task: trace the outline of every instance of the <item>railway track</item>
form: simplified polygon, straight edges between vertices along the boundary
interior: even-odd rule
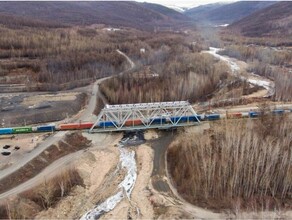
[[[4,170],[0,170],[0,181],[6,177],[15,172],[35,158],[52,145],[58,142],[63,139],[68,132],[68,130],[62,130],[57,132],[53,135],[49,137],[37,147],[29,153],[24,157]],[[104,102],[104,104],[107,104],[107,101],[103,95],[99,90],[99,84],[104,81],[112,77],[107,77],[97,80],[92,86],[92,96],[91,96],[87,106],[84,111],[82,111],[80,115],[74,118],[73,121],[78,124],[82,121],[92,120],[94,111],[96,104],[97,97],[100,97]],[[0,195],[1,201],[9,196],[14,195],[20,192],[16,190],[8,194],[3,195],[3,194]],[[25,130],[33,132],[32,126],[31,129],[29,128],[22,129],[20,128],[16,130],[21,131],[21,133],[25,133]],[[116,51],[125,57],[129,62],[130,58],[121,51]],[[135,67],[135,65],[132,61],[128,63],[130,63],[130,68],[126,71],[128,71]],[[42,126],[42,125],[38,127],[47,127],[47,131],[48,133],[48,128],[51,131],[52,127]],[[43,177],[42,173],[40,173],[37,178],[39,179]],[[30,181],[30,184],[24,185],[27,189],[29,185],[31,186],[33,185]],[[36,182],[35,178],[32,182]],[[21,189],[21,185],[17,186]],[[34,129],[37,129],[37,125]],[[25,184],[27,183],[22,183]]]

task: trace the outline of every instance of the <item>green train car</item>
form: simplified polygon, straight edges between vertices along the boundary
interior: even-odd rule
[[[16,134],[27,133],[31,133],[33,131],[32,128],[33,127],[15,127],[13,128],[12,129],[12,134]]]

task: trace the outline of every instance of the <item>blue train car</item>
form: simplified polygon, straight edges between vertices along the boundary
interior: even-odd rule
[[[11,128],[0,128],[0,135],[8,134],[12,134],[13,133],[13,129]]]
[[[205,115],[203,114],[199,114],[201,115],[196,115],[199,120],[201,121],[205,120]]]
[[[55,131],[56,129],[55,125],[45,125],[41,126],[37,126],[36,131],[39,132],[46,132]]]
[[[272,111],[272,115],[273,114],[277,115],[284,114],[284,110],[282,109],[276,109]]]
[[[175,117],[170,117],[170,119],[173,123],[182,122],[186,122],[187,120],[187,118],[185,117],[177,116],[173,116]]]
[[[249,116],[250,118],[254,118],[259,117],[260,113],[259,112],[251,111],[250,113],[249,111]]]
[[[193,116],[189,116],[189,121],[194,122],[199,122],[200,118],[199,115],[191,115]]]
[[[99,122],[98,126],[101,127],[115,127],[115,125],[118,125],[116,124],[118,123],[109,121],[105,121],[103,122]]]
[[[192,115],[188,116],[184,116],[180,117],[181,116],[170,117],[171,121],[175,123],[181,123],[194,122],[198,122],[200,119],[198,115],[194,116],[196,115]]]
[[[153,122],[150,124],[161,124],[162,122],[162,124],[166,123],[166,119],[164,118],[155,118],[153,119],[154,118],[150,119],[150,122]]]
[[[209,114],[211,115],[206,115],[206,119],[209,121],[218,120],[220,119],[220,114]]]

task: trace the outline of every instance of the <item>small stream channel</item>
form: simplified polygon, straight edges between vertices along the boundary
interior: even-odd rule
[[[124,146],[120,144],[119,146],[120,156],[120,163],[119,169],[124,169],[127,171],[125,177],[121,183],[118,186],[119,191],[114,195],[108,198],[103,202],[101,204],[97,204],[93,209],[84,214],[81,218],[83,220],[88,220],[97,219],[103,215],[104,214],[114,209],[119,202],[126,197],[130,200],[130,197],[136,181],[137,177],[137,169],[135,157],[135,151],[124,148]]]
[[[223,56],[217,53],[221,50],[223,50],[222,48],[218,48],[210,47],[208,51],[203,51],[204,53],[208,53],[221,60],[226,62],[229,66],[231,70],[232,74],[238,77],[242,80],[245,80],[251,84],[263,87],[264,88],[268,91],[266,97],[272,96],[274,94],[275,90],[275,86],[274,82],[271,81],[255,74],[253,73],[249,73],[249,76],[239,75],[240,68],[237,64],[237,63],[232,60],[233,59],[227,56]]]

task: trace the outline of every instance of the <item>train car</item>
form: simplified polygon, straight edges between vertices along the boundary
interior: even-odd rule
[[[220,114],[208,114],[210,115],[206,115],[206,119],[209,121],[218,120],[220,119]]]
[[[233,112],[231,113],[227,113],[227,118],[230,119],[235,119],[242,118],[242,113],[240,112]]]
[[[10,134],[14,133],[13,132],[12,128],[0,128],[0,135]]]
[[[190,115],[192,116],[188,116],[189,120],[189,121],[194,122],[199,122],[200,119],[199,119],[198,115]]]
[[[196,122],[198,122],[200,120],[198,116],[199,115],[191,115],[189,116],[178,116],[170,117],[170,118],[173,123],[178,123],[176,122],[181,123]]]
[[[13,128],[12,129],[12,133],[14,134],[29,133],[33,132],[32,127],[15,127]]]
[[[69,123],[67,124],[61,124],[58,126],[58,130],[72,130],[79,129],[79,123]]]
[[[117,124],[114,120],[114,122],[108,121],[103,121],[105,122],[100,122],[98,123],[98,127],[103,127],[104,128],[109,127],[113,127],[117,126]]]
[[[125,126],[135,126],[142,125],[143,124],[142,120],[138,119],[130,119],[126,121],[124,125]]]
[[[242,112],[242,118],[248,118],[249,116],[249,112]]]
[[[272,111],[272,114],[277,115],[285,114],[283,113],[286,112],[282,109],[276,109]]]
[[[166,119],[164,118],[151,118],[150,120],[151,124],[162,124],[166,123]]]
[[[79,129],[89,129],[95,124],[91,122],[83,122],[85,123],[80,123],[79,125]]]
[[[249,117],[251,118],[255,118],[259,117],[260,113],[259,112],[251,111],[249,113]]]
[[[59,130],[70,130],[85,129],[90,129],[93,125],[95,123],[88,122],[84,122],[86,123],[72,123],[64,124],[60,124],[58,127]]]
[[[197,117],[200,121],[204,121],[205,119],[205,115],[203,114],[199,114],[201,115],[196,115]]]
[[[40,125],[42,126],[37,126],[36,129],[37,132],[52,132],[56,130],[56,126],[54,125]],[[33,129],[34,131],[34,128]]]
[[[174,123],[178,123],[179,122],[180,123],[188,121],[186,120],[188,119],[184,116],[180,117],[182,116],[172,116],[174,117],[170,117],[170,120]]]

